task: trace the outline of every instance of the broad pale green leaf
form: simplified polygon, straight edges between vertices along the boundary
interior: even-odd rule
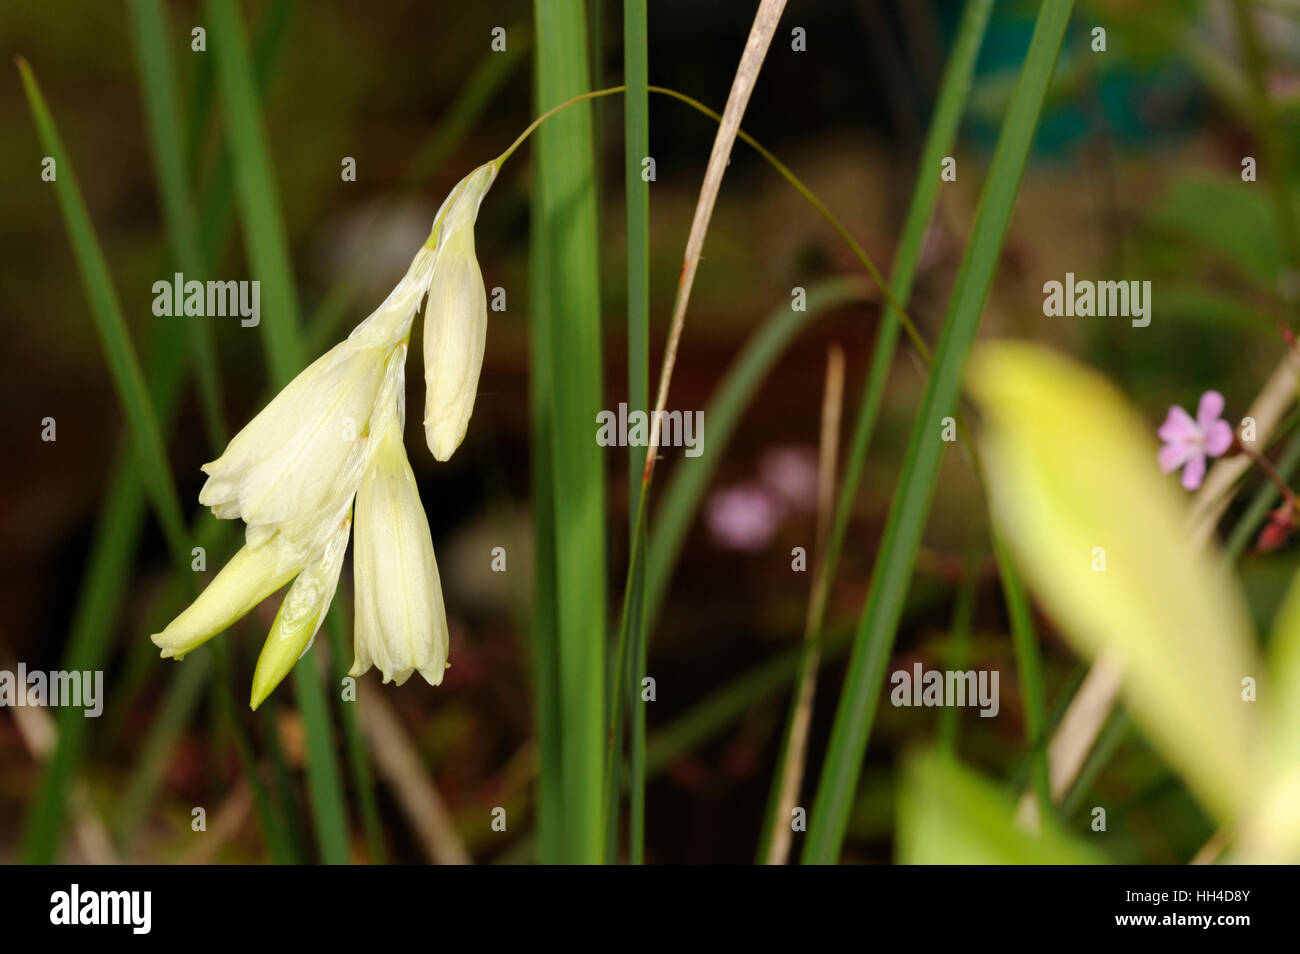
[[[984,779],[937,750],[918,753],[907,762],[899,795],[897,860],[904,864],[1104,864],[1103,856],[1091,846],[1049,824],[1037,835],[1017,825],[1015,804]]]

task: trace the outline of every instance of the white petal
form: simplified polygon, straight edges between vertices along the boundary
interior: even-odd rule
[[[490,162],[472,171],[452,190],[435,219],[433,236],[436,240],[437,257],[426,310],[424,345],[426,392],[425,423],[427,443],[437,460],[447,460],[463,440],[473,408],[483,356],[486,328],[486,297],[482,277],[475,255],[473,229],[481,201],[495,179],[499,167]]]
[[[436,214],[431,239],[435,240],[440,250],[445,244],[446,237],[465,228],[472,229],[482,200],[494,181],[499,168],[495,163],[487,163],[471,171],[452,189]]]
[[[446,245],[440,249],[438,262],[430,289],[424,329],[426,400],[424,421],[427,443],[435,458],[441,461],[447,460],[463,440],[474,405],[484,352],[487,320],[485,288],[475,255],[472,228],[465,228],[448,236]]]
[[[337,345],[302,372],[232,440],[221,457],[202,468],[210,476],[200,495],[200,503],[213,507],[218,516],[242,518],[251,528],[260,524],[277,525],[335,511],[341,486],[355,483],[364,464],[364,448],[357,445],[367,428],[375,399],[383,379],[388,351],[362,347],[350,340]]]
[[[191,605],[180,614],[160,633],[152,635],[151,639],[162,651],[161,656],[180,658],[234,623],[269,595],[282,587],[302,569],[302,563],[294,560],[291,550],[283,539],[275,539],[256,549],[244,547],[228,562]]]
[[[360,675],[374,665],[382,671],[385,680],[402,684],[415,669],[432,685],[440,684],[447,664],[448,632],[442,593],[429,527],[397,427],[387,427],[379,437],[374,460],[362,480],[356,499],[356,543],[354,552],[355,616],[355,662],[349,674]]]
[[[351,522],[350,514],[344,512],[338,516],[333,532],[325,544],[296,578],[285,597],[261,652],[254,673],[250,706],[255,709],[283,679],[312,644],[335,593],[348,540]]]

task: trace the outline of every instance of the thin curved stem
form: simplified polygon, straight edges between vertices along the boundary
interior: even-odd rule
[[[739,129],[736,136],[752,148],[813,207],[840,237],[867,271],[890,305],[897,310],[901,326],[927,366],[931,361],[931,350],[920,334],[909,314],[874,261],[841,221],[805,183],[770,151],[744,130]],[[551,108],[536,118],[493,163],[499,168],[545,120],[569,107],[585,101],[624,93],[627,87],[620,85],[577,95]],[[650,85],[648,91],[669,97],[685,104],[716,122],[721,122],[721,115],[696,99],[670,88]]]

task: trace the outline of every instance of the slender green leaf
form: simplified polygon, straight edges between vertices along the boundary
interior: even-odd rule
[[[357,792],[358,807],[371,864],[383,864],[387,862],[388,854],[378,807],[367,745],[355,705],[350,702],[339,701],[338,706],[348,764]],[[332,667],[333,685],[342,686],[350,668],[344,621],[351,615],[346,592],[336,592],[325,623]]]
[[[548,272],[542,279],[550,317],[551,407],[556,613],[563,776],[563,858],[570,863],[599,863],[604,857],[603,793],[605,742],[605,500],[601,449],[594,440],[595,419],[602,406],[602,365],[597,222],[591,108],[586,101],[558,114],[538,130],[535,145],[538,204]],[[583,0],[535,0],[538,105],[542,110],[589,90],[586,19]]]
[[[947,668],[954,671],[962,671],[967,668],[970,651],[971,632],[973,623],[978,583],[978,565],[973,553],[968,553],[964,574],[957,590],[950,627],[946,659]],[[955,757],[960,725],[959,721],[960,707],[946,706],[940,710],[937,731],[939,748],[947,755]]]
[[[827,539],[811,623],[814,644],[818,640],[852,512],[898,342],[898,338],[926,236],[937,203],[941,178],[932,173],[951,152],[970,93],[976,63],[992,8],[992,0],[967,0],[943,77],[935,109],[922,150],[916,179],[891,275],[885,309],[877,329],[868,376],[864,386]],[[776,804],[769,805],[757,857],[767,858],[771,821],[775,818]],[[783,777],[788,749],[783,745],[774,774],[774,780]],[[793,700],[786,725],[788,731],[794,724],[795,713]],[[770,801],[777,799],[780,785],[774,781]]]
[[[183,377],[183,329],[178,325],[163,326],[156,334],[144,394],[136,391],[141,373],[122,318],[121,310],[70,163],[31,70],[22,59],[18,63],[40,135],[58,170],[57,193],[91,306],[131,428],[130,453],[118,453],[90,552],[88,573],[79,591],[64,666],[70,670],[102,669],[112,622],[118,618],[129,573],[142,531],[147,489],[158,513],[170,513],[163,525],[176,524],[167,532],[174,552],[184,552],[180,509],[168,471],[153,454],[162,455],[159,429],[172,421]],[[22,856],[28,863],[53,861],[61,838],[67,791],[83,754],[88,723],[77,710],[65,707],[57,714],[58,746],[40,781],[39,791],[24,825]],[[135,403],[129,410],[125,403],[128,394]],[[162,422],[154,417],[154,399]]]
[[[647,17],[647,0],[624,0],[624,82],[625,86],[624,145],[627,244],[627,331],[628,407],[649,411],[649,185],[642,177],[642,159],[649,155]],[[625,697],[630,710],[629,861],[636,865],[644,862],[646,708],[640,698],[640,685],[646,669],[645,588],[643,573],[637,573],[633,581]],[[629,540],[636,540],[636,515],[640,502],[645,456],[644,447],[628,446]],[[639,566],[644,568],[646,555],[644,538],[640,540]]]
[[[273,379],[283,387],[303,368],[307,357],[299,333],[299,307],[289,254],[289,249],[270,153],[261,118],[256,87],[243,29],[233,0],[205,0],[223,114],[233,156],[237,204],[244,224],[244,238],[250,265],[260,281],[264,316],[258,325],[266,336],[268,357]]]
[[[993,547],[1006,602],[1022,696],[1022,704],[1027,739],[1033,751],[1031,759],[1031,776],[1041,818],[1049,817],[1053,810],[1044,733],[1045,721],[1045,697],[1036,637],[1030,608],[1015,563],[1004,542],[996,531],[992,531]]]
[[[105,353],[117,394],[131,432],[141,476],[172,552],[179,559],[184,559],[186,531],[179,498],[167,464],[161,430],[104,256],[95,233],[72,165],[29,65],[20,57],[18,66],[34,121],[44,149],[55,161],[57,176],[53,187],[67,228],[98,336]]]
[[[142,93],[172,257],[178,268],[192,278],[202,280],[208,264],[200,258],[199,227],[194,211],[181,138],[182,120],[168,40],[169,30],[160,0],[131,0],[129,7],[139,62]],[[227,441],[221,415],[222,401],[212,325],[205,321],[185,322],[190,335],[203,412],[211,443],[219,447]]]
[[[152,725],[162,729],[150,732],[121,798],[122,809],[114,818],[117,837],[122,844],[130,844],[144,819],[174,746],[193,713],[206,686],[212,661],[210,648],[205,647],[191,655],[184,666],[178,666],[169,684],[161,706],[153,718]]]
[[[536,552],[531,634],[531,651],[535,690],[534,706],[539,753],[538,814],[538,855],[544,865],[562,862],[561,837],[563,826],[563,768],[558,645],[553,454],[553,416],[550,315],[546,232],[540,213],[540,194],[534,190],[530,261],[529,265],[533,307],[530,335],[531,496]]]
[[[868,599],[859,626],[812,812],[802,858],[805,862],[832,863],[839,855],[884,675],[933,494],[944,447],[938,432],[941,419],[956,410],[964,363],[978,327],[1023,174],[1041,108],[1073,6],[1071,0],[1043,0],[1027,55],[1004,124],[953,293],[906,455],[873,572]]]
[[[234,160],[234,179],[251,269],[261,283],[265,313],[261,321],[272,380],[283,387],[305,366],[306,352],[299,330],[299,312],[285,231],[250,60],[238,14],[232,0],[206,0],[220,98]],[[318,673],[308,664],[293,667],[295,691],[305,727],[309,752],[307,774],[318,847],[326,863],[348,862],[347,823],[340,771],[329,714],[329,705]]]

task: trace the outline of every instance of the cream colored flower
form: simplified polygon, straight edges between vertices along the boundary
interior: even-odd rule
[[[357,494],[354,575],[356,610],[354,629],[355,661],[349,675],[358,676],[377,665],[385,680],[401,686],[415,669],[432,685],[441,684],[448,657],[448,626],[429,526],[403,444],[404,398],[400,389],[393,400],[380,406],[371,427],[374,452]]]
[[[244,520],[246,544],[187,609],[152,639],[165,655],[179,659],[236,621],[272,593],[292,580],[255,668],[251,704],[256,709],[310,647],[333,598],[354,519],[357,538],[354,570],[356,603],[354,676],[378,665],[386,681],[404,682],[415,669],[436,686],[447,666],[448,629],[430,531],[403,445],[405,366],[410,329],[422,297],[429,296],[425,335],[427,440],[437,459],[446,460],[463,438],[474,403],[486,334],[486,298],[473,247],[473,226],[481,200],[496,176],[497,162],[478,168],[458,184],[439,210],[431,234],[397,287],[347,338],[301,372],[230,443],[220,457],[202,467],[208,477],[199,498],[219,518]]]
[[[423,346],[425,365],[426,399],[424,422],[428,446],[436,459],[446,461],[463,440],[475,401],[484,352],[487,319],[486,294],[474,247],[474,225],[481,200],[493,183],[499,166],[494,162],[479,167],[460,182],[443,205],[435,226],[436,260],[426,308]]]
[[[352,523],[351,509],[358,484],[371,456],[368,432],[375,405],[395,400],[394,395],[404,387],[405,342],[400,342],[385,356],[379,374],[380,386],[362,420],[363,432],[350,440],[349,459],[357,461],[335,476],[340,482],[322,496],[325,501],[316,509],[300,513],[289,512],[280,524],[265,523],[248,529],[249,542],[236,554],[192,604],[151,640],[162,650],[162,655],[179,659],[237,621],[269,595],[293,580],[257,664],[251,703],[255,709],[309,647],[333,598]],[[253,543],[254,530],[263,538]]]
[[[423,247],[394,291],[350,336],[303,371],[236,436],[218,459],[203,467],[209,477],[199,497],[220,518],[245,520],[246,544],[191,605],[152,639],[165,656],[179,659],[238,620],[269,595],[293,580],[258,662],[251,703],[255,709],[312,642],[333,597],[349,535],[353,498],[374,453],[370,430],[377,405],[390,406],[405,386],[404,366],[411,323],[432,276],[433,251]]]
[[[391,354],[407,337],[417,309],[432,277],[434,255],[428,248],[420,250],[407,273],[385,302],[344,340],[306,368],[233,438],[220,458],[202,466],[208,477],[198,499],[219,518],[244,520],[248,545],[256,547],[279,530],[313,550],[329,532],[328,523],[337,511],[339,496],[351,496],[366,462],[367,444],[363,439]]]

